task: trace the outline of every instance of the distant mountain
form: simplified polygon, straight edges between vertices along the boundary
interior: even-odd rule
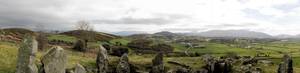
[[[174,33],[167,31],[160,31],[162,32],[158,32],[151,35],[154,36],[162,36],[167,38],[170,39],[174,38],[179,36],[179,34]]]
[[[154,35],[169,36],[174,36],[178,35],[178,34],[167,31],[162,31],[160,32],[154,33]]]
[[[291,38],[296,36],[290,35],[283,34],[274,36],[276,38]]]
[[[296,35],[289,35],[284,34],[275,36],[274,37],[283,39],[288,38],[298,38],[296,39],[300,38],[300,34]]]
[[[212,31],[200,32],[202,33],[197,33],[198,36],[211,37],[240,37],[255,38],[272,38],[272,36],[265,33],[252,31],[244,30],[210,30]]]
[[[145,34],[147,32],[137,31],[119,31],[121,32],[116,32],[112,34],[123,36],[127,36],[135,34]]]

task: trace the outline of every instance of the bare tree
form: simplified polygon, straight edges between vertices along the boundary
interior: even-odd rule
[[[89,24],[89,22],[82,20],[80,21],[78,21],[76,25],[76,29],[79,30],[93,31],[93,26]]]
[[[82,39],[88,41],[94,40],[93,39],[95,36],[96,35],[94,31],[93,27],[89,22],[82,20],[80,21],[78,21],[76,25],[76,29],[79,30],[81,30],[82,36],[81,40]]]

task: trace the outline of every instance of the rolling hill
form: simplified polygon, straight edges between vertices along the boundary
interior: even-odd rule
[[[252,31],[244,30],[213,30],[204,32],[198,33],[195,34],[199,36],[210,37],[238,37],[253,38],[272,38],[272,36],[265,33]]]

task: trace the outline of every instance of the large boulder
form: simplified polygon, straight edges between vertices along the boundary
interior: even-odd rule
[[[101,45],[100,44],[100,48],[98,53],[97,56],[96,62],[98,71],[96,72],[99,73],[106,73],[108,70],[108,55],[106,49]]]
[[[283,56],[283,62],[279,64],[278,71],[277,69],[278,73],[293,73],[293,64],[292,66],[293,62],[292,57],[286,54]]]
[[[77,64],[75,68],[75,73],[86,73],[86,69],[82,66],[83,65]]]
[[[207,63],[203,68],[207,70],[208,73],[232,73],[232,62],[226,59],[212,59],[212,60],[205,62]]]
[[[152,68],[150,72],[151,73],[165,73],[165,71],[163,61],[163,53],[158,53],[152,61],[153,65],[152,64]]]
[[[38,44],[36,40],[34,40],[34,38],[30,36],[26,36],[21,45],[18,52],[19,52],[18,54],[17,65],[17,69],[16,73],[38,73],[38,69],[35,64],[35,60],[36,56],[35,55],[37,51],[37,45],[38,47],[37,43]]]
[[[67,58],[67,57],[64,51],[64,49],[58,46],[56,46],[54,47],[47,52],[42,58],[41,60],[42,64],[41,71],[43,73],[66,73],[65,68],[66,70]]]
[[[123,57],[120,58],[120,61],[118,65],[117,64],[116,72],[119,73],[130,73],[130,69],[131,71],[130,66],[130,65],[128,61],[128,56],[129,55],[125,54],[121,56]]]

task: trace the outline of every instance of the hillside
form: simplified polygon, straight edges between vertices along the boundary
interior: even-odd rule
[[[106,33],[100,32],[89,31],[77,30],[71,30],[73,31],[69,31],[61,33],[60,34],[71,36],[73,36],[77,38],[81,38],[88,37],[88,40],[93,41],[106,41],[111,40],[115,38],[120,38],[120,36],[118,36]]]
[[[255,38],[272,38],[272,36],[265,33],[252,31],[244,30],[213,30],[209,31],[203,32],[197,34],[197,35],[207,37],[240,37]]]
[[[25,34],[30,35],[35,35],[37,34],[33,31],[27,29],[21,28],[8,28],[6,29],[0,29],[0,40],[15,41],[21,41],[25,35]]]

